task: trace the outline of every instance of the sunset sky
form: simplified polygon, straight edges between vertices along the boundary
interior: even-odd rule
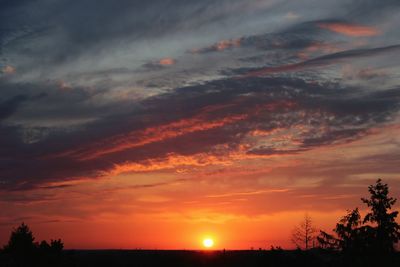
[[[244,249],[275,246],[291,248],[290,231],[308,213],[318,229],[330,231],[347,210],[357,206],[366,214],[359,197],[368,196],[367,186],[379,178],[389,184],[393,196],[400,198],[400,0],[394,0],[153,0],[149,1],[135,0],[2,0],[0,6],[0,245],[6,244],[11,230],[23,221],[29,225],[38,240],[62,238],[67,248],[99,248],[200,249],[204,238],[213,238],[216,249]]]

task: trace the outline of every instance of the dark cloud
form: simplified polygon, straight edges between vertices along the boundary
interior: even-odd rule
[[[18,138],[2,139],[1,146],[6,148],[12,139],[13,146],[0,152],[0,175],[3,189],[21,190],[39,186],[50,182],[101,176],[105,172],[113,169],[116,164],[151,164],[148,160],[164,159],[171,154],[189,156],[199,153],[222,153],[215,149],[220,145],[227,145],[227,149],[235,150],[245,139],[246,135],[255,130],[290,129],[297,126],[304,128],[303,132],[296,134],[292,139],[300,144],[290,150],[284,147],[272,147],[268,148],[256,145],[249,149],[249,153],[258,154],[270,154],[295,153],[330,144],[347,142],[362,137],[372,127],[390,121],[391,117],[399,108],[400,92],[399,88],[374,92],[364,92],[361,88],[347,87],[332,83],[317,83],[295,78],[266,78],[251,77],[242,79],[225,79],[189,87],[179,88],[165,94],[146,99],[139,103],[134,111],[118,116],[104,117],[74,132],[53,133],[39,142],[31,144],[23,144]],[[0,128],[6,134],[17,129]]]
[[[373,0],[356,0],[346,3],[347,11],[347,15],[350,17],[357,17],[366,20],[373,18],[380,17],[385,14],[390,13],[397,13],[400,8],[400,3],[396,0],[387,0],[378,2]]]
[[[28,204],[41,202],[48,201],[53,201],[57,199],[55,197],[48,194],[39,193],[35,193],[27,195],[15,194],[9,193],[11,194],[3,194],[0,198],[0,202],[11,203]]]
[[[5,119],[14,113],[20,104],[27,100],[27,97],[22,95],[18,95],[18,96],[13,97],[10,99],[4,101],[1,103],[0,101],[0,121]]]
[[[151,61],[146,63],[142,65],[141,69],[144,71],[158,71],[166,68],[176,64],[177,63],[176,60],[175,60],[171,58],[164,58],[157,61]]]
[[[374,48],[355,49],[334,53],[325,55],[308,60],[297,63],[280,66],[272,67],[267,67],[255,69],[247,69],[237,70],[238,73],[246,73],[245,76],[257,76],[270,74],[275,73],[285,72],[298,71],[309,68],[322,66],[339,63],[339,62],[347,60],[360,58],[365,57],[371,57],[380,55],[386,53],[393,53],[400,50],[400,45],[392,45],[390,46]]]
[[[190,50],[189,52],[197,54],[203,54],[213,52],[229,50],[241,47],[244,48],[253,48],[261,50],[271,50],[282,49],[286,51],[290,50],[303,49],[323,40],[321,36],[324,32],[321,28],[317,26],[321,21],[308,21],[288,27],[288,28],[271,33],[262,34],[247,36],[241,36],[236,39],[222,40],[212,45],[197,49]],[[324,22],[331,22],[333,20],[323,21]]]
[[[176,0],[172,1],[157,0],[150,3],[137,0],[133,1],[123,0],[117,2],[87,0],[71,3],[67,1],[46,1],[18,1],[14,3],[8,1],[0,3],[0,23],[1,27],[0,31],[3,41],[1,46],[11,46],[20,55],[30,58],[34,58],[42,63],[50,66],[73,61],[82,54],[108,54],[104,51],[112,51],[116,45],[129,46],[138,42],[150,43],[170,35],[190,33],[194,28],[202,29],[208,28],[235,17],[240,1],[187,1]],[[24,38],[31,41],[29,46],[25,45]],[[46,41],[47,36],[51,36],[51,42]],[[247,9],[251,10],[251,5],[245,5]],[[35,38],[31,39],[33,33]]]
[[[25,217],[10,218],[6,218],[8,219],[0,222],[0,226],[6,226],[10,227],[15,225],[16,224],[20,224],[18,223],[29,221],[33,219],[35,217],[29,216],[23,216]]]
[[[222,40],[212,45],[197,49],[190,50],[189,52],[197,54],[204,54],[212,52],[223,51],[241,47],[244,48],[253,48],[264,51],[282,50],[286,53],[318,46],[322,48],[328,49],[330,45],[338,44],[338,40],[334,41],[337,43],[329,43],[327,36],[332,34],[320,25],[339,25],[350,28],[356,28],[369,29],[369,27],[350,23],[348,20],[340,19],[326,19],[324,20],[317,20],[302,22],[274,32],[247,36],[241,36],[236,39]]]
[[[250,142],[247,153],[253,155],[295,154],[322,146],[352,141],[368,134],[370,128],[392,120],[399,107],[399,89],[395,86],[368,91],[358,86],[346,86],[335,82],[329,77],[318,77],[317,73],[301,78],[292,77],[289,72],[324,66],[354,59],[366,59],[380,55],[392,55],[400,50],[400,45],[385,44],[372,49],[372,44],[340,52],[326,52],[330,46],[342,42],[345,38],[326,28],[320,28],[320,24],[354,27],[359,17],[345,18],[337,16],[339,8],[326,16],[306,18],[311,21],[284,22],[284,15],[300,4],[269,5],[259,1],[163,1],[159,0],[150,2],[125,0],[116,2],[87,0],[76,2],[46,1],[3,1],[0,6],[0,50],[7,51],[5,61],[15,60],[15,72],[12,77],[0,79],[2,94],[0,102],[0,187],[7,190],[25,190],[37,187],[52,189],[65,186],[47,184],[52,182],[99,177],[120,165],[129,164],[151,165],[175,155],[189,157],[197,154],[218,155],[237,150],[243,143]],[[173,80],[182,72],[187,78],[183,83],[192,85],[166,90],[152,91],[147,87],[141,99],[123,95],[115,99],[119,87],[132,91],[143,84],[166,88],[166,79]],[[236,65],[221,67],[217,73],[225,76],[242,75],[235,78],[221,78],[213,81],[204,68],[216,69],[217,51],[224,51],[223,56],[234,55],[240,59]],[[284,145],[262,136],[254,138],[265,142],[248,141],[254,131],[272,131],[285,128],[289,136]],[[319,50],[312,58],[298,63],[297,53],[314,46]],[[274,10],[282,12],[281,27],[266,28],[271,22],[266,14],[272,14]],[[179,73],[168,73],[160,71],[178,62],[174,68],[190,66]],[[243,35],[249,16],[255,28],[247,37]],[[397,5],[394,1],[383,4],[367,1],[367,5],[384,8]],[[200,40],[198,56],[184,53]],[[284,77],[257,77],[272,74],[285,73]],[[374,78],[374,73],[360,73],[359,77]],[[182,59],[168,52],[179,50]],[[318,7],[324,9],[329,4],[321,2]],[[361,4],[358,0],[350,5],[355,8]],[[154,70],[160,77],[150,76]],[[73,81],[64,81],[56,75]],[[265,57],[256,59],[261,52]]]
[[[287,155],[298,154],[298,153],[306,151],[306,149],[296,149],[282,150],[278,150],[273,148],[263,147],[259,147],[259,148],[248,151],[248,154],[261,155]]]

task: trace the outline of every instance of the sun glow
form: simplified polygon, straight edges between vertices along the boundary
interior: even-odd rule
[[[203,241],[203,245],[205,248],[209,248],[213,247],[214,243],[213,239],[209,238],[205,238]]]

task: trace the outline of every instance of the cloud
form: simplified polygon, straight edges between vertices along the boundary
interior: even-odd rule
[[[12,97],[12,98],[2,102],[0,102],[0,121],[5,119],[12,115],[18,108],[22,103],[28,100],[28,97],[27,97],[23,95],[18,95],[14,97]]]
[[[317,53],[322,53],[326,54],[331,53],[336,53],[344,50],[337,44],[332,44],[321,42],[314,42],[309,45],[310,46],[305,47],[302,51],[298,52],[297,55],[300,59],[304,60],[308,60],[313,55]]]
[[[336,84],[320,84],[296,78],[270,78],[249,77],[241,79],[223,79],[175,89],[171,92],[143,100],[134,111],[118,116],[105,117],[88,124],[83,128],[64,133],[50,132],[47,137],[37,143],[25,144],[18,139],[18,135],[11,134],[19,128],[0,128],[6,138],[1,139],[1,145],[4,149],[0,153],[1,163],[9,166],[0,170],[1,188],[11,190],[24,190],[41,186],[48,183],[93,178],[127,172],[142,172],[173,169],[183,166],[188,167],[231,164],[235,161],[247,158],[300,153],[304,151],[334,144],[341,144],[358,139],[366,135],[371,127],[388,122],[399,107],[400,90],[396,88],[374,92],[368,92],[352,87],[347,88]],[[274,135],[278,129],[288,132],[286,141],[277,141]],[[253,135],[255,131],[264,132],[264,135]]]
[[[324,29],[327,29],[334,32],[353,37],[375,36],[380,34],[380,32],[377,28],[369,26],[365,26],[361,25],[345,23],[337,22],[333,22],[329,23],[318,23],[318,26]]]
[[[300,15],[296,14],[295,12],[289,11],[289,12],[285,14],[285,18],[289,20],[295,20],[300,18]]]
[[[176,63],[176,62],[174,59],[170,58],[164,58],[160,60],[159,59],[159,64],[162,65],[166,66],[171,65],[177,64]]]
[[[54,3],[47,1],[38,2],[20,1],[16,4],[11,4],[7,1],[0,4],[0,23],[3,27],[0,31],[0,49],[4,59],[15,64],[22,76],[29,75],[30,79],[41,79],[41,74],[48,79],[65,79],[65,75],[70,73],[94,72],[106,69],[115,69],[122,68],[135,69],[140,68],[143,62],[148,62],[155,58],[161,58],[167,55],[172,58],[176,58],[195,45],[206,42],[212,43],[221,38],[228,40],[234,32],[240,32],[240,36],[251,27],[240,14],[253,14],[261,17],[260,11],[272,8],[274,3],[266,3],[259,6],[259,0],[252,0],[246,3],[236,0],[225,0],[217,2],[209,0],[201,1],[188,1],[174,0],[168,3],[160,0],[153,1],[151,4],[136,0],[135,1],[121,0],[118,5],[90,0],[72,4],[64,0]],[[219,31],[223,25],[235,24],[240,26],[226,31],[222,37]],[[217,47],[221,49],[232,44],[221,42]],[[72,76],[82,84],[84,81]],[[259,7],[255,8],[255,2]]]
[[[83,154],[78,152],[77,157],[84,160],[91,159],[104,155],[137,147],[141,147],[151,143],[160,142],[167,139],[177,138],[177,137],[195,132],[208,130],[221,127],[227,124],[231,124],[244,119],[248,116],[246,114],[236,115],[237,116],[228,117],[218,120],[203,121],[202,115],[186,120],[177,121],[170,124],[156,126],[158,127],[144,129],[143,131],[135,131],[131,133],[126,133],[122,136],[117,136],[107,141],[102,141],[103,144],[107,142],[111,148],[98,151],[99,144],[93,144],[94,150],[86,149]],[[76,155],[75,151],[67,154],[70,155]]]
[[[354,80],[358,79],[365,80],[370,81],[368,80],[383,79],[388,78],[389,74],[388,72],[383,69],[375,69],[370,67],[358,69],[353,67],[350,65],[345,65],[342,70],[343,76],[345,79]]]
[[[16,72],[16,68],[12,66],[8,65],[4,66],[2,69],[2,73],[10,75],[10,74],[14,74]]]
[[[326,29],[359,36],[371,34],[381,26],[374,28],[355,23],[346,23],[339,18],[325,21],[325,12],[318,16],[308,16],[301,4],[276,5],[272,2],[212,1],[173,1],[174,6],[160,0],[150,4],[140,1],[123,1],[117,5],[90,1],[71,4],[63,0],[52,6],[46,1],[37,4],[36,9],[30,1],[2,4],[0,20],[8,30],[1,30],[2,56],[22,74],[0,78],[3,93],[0,102],[1,166],[11,166],[0,171],[1,187],[8,189],[29,189],[51,183],[99,177],[123,172],[136,171],[174,170],[180,166],[208,166],[214,164],[228,164],[235,160],[260,157],[295,155],[323,146],[352,141],[367,136],[372,125],[386,123],[397,110],[397,89],[393,85],[391,91],[384,87],[381,92],[392,93],[392,98],[365,91],[357,86],[349,87],[333,82],[333,77],[319,77],[318,73],[299,77],[290,72],[357,59],[367,60],[375,55],[390,55],[400,49],[398,45],[343,50],[350,45],[337,40],[335,35],[326,34]],[[364,70],[356,75],[365,79],[373,79],[373,71]],[[185,53],[193,47],[201,47],[195,52],[203,56]],[[301,63],[294,63],[301,52],[306,53]],[[325,11],[329,4],[320,2],[317,6]],[[328,12],[331,18],[338,14],[336,9]],[[363,105],[373,105],[369,111],[363,110]],[[283,135],[279,137],[272,133],[280,131]],[[44,97],[33,98],[42,92]],[[263,77],[271,73],[274,77]],[[42,12],[30,12],[37,9]]]
[[[133,190],[148,189],[173,185],[179,184],[187,181],[187,179],[176,179],[171,181],[165,182],[161,182],[153,183],[141,184],[129,185],[121,186],[113,187],[115,186],[108,187],[97,192],[96,193],[106,194],[117,193],[115,192],[120,193],[124,191],[129,192]]]
[[[155,71],[159,71],[176,64],[177,62],[175,59],[171,58],[161,58],[163,59],[148,62],[142,65],[142,68],[146,71],[150,70]]]
[[[392,46],[380,47],[376,48],[354,49],[325,55],[308,60],[297,63],[274,67],[261,68],[257,70],[250,71],[242,77],[259,76],[266,75],[274,73],[289,72],[302,70],[304,69],[334,64],[347,60],[357,58],[377,56],[378,55],[388,53],[393,53],[400,50],[400,45],[390,45]]]
[[[284,188],[286,189],[270,189],[253,191],[237,192],[223,194],[215,195],[209,195],[205,197],[210,198],[222,198],[226,197],[245,196],[249,196],[262,194],[281,193],[285,193],[290,191],[292,190],[288,189]]]
[[[305,148],[291,149],[278,150],[273,148],[263,147],[258,147],[260,148],[253,149],[249,151],[248,150],[248,154],[261,155],[291,155],[306,151],[306,149]]]
[[[189,51],[194,54],[201,53],[216,52],[234,48],[236,47],[240,47],[242,39],[238,38],[239,39],[222,40],[210,46],[198,49],[193,49]]]
[[[38,193],[34,193],[29,195],[25,195],[15,194],[9,193],[11,194],[3,194],[0,198],[0,202],[9,203],[16,203],[25,205],[32,204],[55,201],[58,199],[50,194]]]
[[[229,51],[234,49],[245,48],[254,48],[258,50],[264,50],[269,51],[279,49],[285,49],[289,50],[294,49],[300,49],[308,47],[313,44],[320,43],[318,39],[318,30],[315,26],[317,22],[313,21],[308,22],[302,22],[293,26],[292,25],[284,29],[280,29],[279,31],[274,31],[270,33],[265,33],[240,37],[226,40],[222,40],[211,45],[202,48],[192,49],[188,52],[195,54],[207,54],[211,52]]]

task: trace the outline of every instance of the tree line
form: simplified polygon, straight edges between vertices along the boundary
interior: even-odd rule
[[[395,256],[396,262],[400,262],[400,257],[396,256],[395,246],[400,241],[400,227],[396,220],[399,211],[391,211],[397,200],[389,195],[389,186],[378,179],[375,184],[368,186],[369,198],[361,198],[362,202],[369,208],[369,212],[362,218],[358,207],[351,210],[341,218],[334,228],[331,233],[322,230],[318,231],[314,226],[310,216],[306,214],[303,222],[293,229],[291,240],[301,252],[305,253],[318,251],[319,255],[331,257],[333,264],[341,266],[390,266]],[[8,242],[0,252],[0,266],[69,266],[68,259],[63,251],[64,245],[61,239],[46,241],[36,242],[32,232],[26,224],[22,223],[19,227],[13,229]],[[272,248],[271,253],[282,252],[281,247]],[[297,254],[301,258],[305,255]]]
[[[35,242],[35,238],[29,227],[24,223],[23,223],[12,231],[8,242],[4,247],[2,252],[6,256],[0,266],[64,266],[62,262],[63,258],[62,252],[64,247],[64,245],[61,239],[53,239],[48,242],[45,239],[40,242]]]
[[[292,233],[292,241],[298,248],[307,250],[311,248],[317,248],[332,251],[340,252],[343,257],[354,259],[375,260],[390,259],[390,257],[395,251],[395,245],[400,241],[400,227],[396,220],[399,211],[392,211],[392,207],[396,203],[397,199],[389,196],[389,186],[378,179],[375,184],[369,186],[368,189],[370,195],[369,198],[361,198],[361,200],[371,210],[362,218],[358,207],[348,211],[348,213],[341,218],[331,233],[320,230],[319,233],[313,225],[310,217],[307,213],[302,223],[295,227]]]

